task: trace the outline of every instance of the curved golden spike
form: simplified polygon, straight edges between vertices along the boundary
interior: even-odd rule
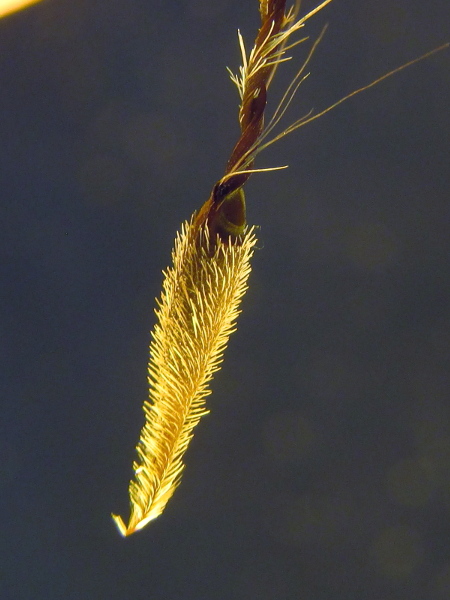
[[[301,28],[307,20],[332,1],[326,0],[305,16],[297,20],[298,3],[286,13],[284,0],[260,0],[261,27],[252,50],[247,58],[242,38],[238,37],[244,57],[240,77],[232,76],[240,91],[241,101],[239,116],[241,134],[232,152],[223,177],[216,183],[207,202],[182,228],[175,241],[171,267],[167,269],[157,310],[157,323],[152,334],[149,367],[149,400],[144,403],[145,421],[137,448],[138,459],[133,465],[135,476],[129,487],[131,514],[127,526],[120,516],[112,515],[119,530],[124,537],[142,528],[161,513],[178,485],[184,468],[183,457],[193,435],[193,429],[207,412],[205,401],[214,372],[218,370],[230,335],[235,330],[240,302],[247,288],[251,259],[256,243],[255,231],[246,227],[244,194],[242,187],[252,173],[267,169],[253,169],[254,158],[258,152],[288,133],[328,112],[344,101],[418,61],[450,46],[446,44],[384,75],[373,82],[349,94],[331,106],[314,115],[309,114],[295,122],[272,140],[262,143],[281,118],[304,78],[304,71],[321,37],[314,44],[305,62],[288,88],[266,129],[264,123],[267,90],[278,65],[288,59],[285,54],[290,36]]]
[[[228,162],[224,176],[214,187],[209,200],[189,222],[184,224],[176,239],[172,257],[172,266],[166,271],[161,298],[158,302],[157,323],[152,334],[149,367],[149,401],[144,403],[145,421],[137,448],[138,459],[133,464],[135,476],[129,487],[131,514],[127,525],[119,515],[112,515],[121,534],[126,536],[140,529],[162,512],[179,483],[184,468],[183,456],[193,435],[193,429],[207,412],[205,400],[210,391],[208,384],[220,364],[230,334],[234,331],[240,302],[246,290],[251,258],[256,244],[254,230],[246,227],[243,185],[252,172],[252,156],[246,162],[246,169],[242,168],[243,159],[260,138],[263,129],[267,87],[278,64],[284,59],[282,48],[289,36],[300,25],[293,23],[294,11],[285,12],[285,0],[265,0],[260,3],[262,22],[253,50],[246,61],[239,118],[241,135]]]
[[[212,244],[207,224],[198,229],[190,222],[185,222],[176,238],[172,258],[172,266],[167,269],[157,310],[157,324],[152,333],[149,367],[149,400],[144,403],[145,421],[137,448],[138,458],[133,465],[135,476],[129,487],[131,515],[127,526],[117,514],[113,517],[122,535],[126,536],[141,528],[161,514],[180,481],[184,467],[183,456],[193,435],[193,429],[208,411],[205,405],[206,398],[210,393],[209,382],[220,366],[229,337],[235,329],[241,299],[245,292],[250,271],[250,261],[257,241],[253,229],[245,229],[238,245],[230,239],[226,242],[216,240]]]

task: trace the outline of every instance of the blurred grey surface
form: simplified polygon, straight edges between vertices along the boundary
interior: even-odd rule
[[[436,55],[354,99],[265,151],[256,166],[290,165],[290,170],[254,176],[247,186],[248,219],[259,226],[260,245],[240,320],[208,402],[212,413],[201,422],[187,455],[184,479],[162,517],[129,539],[120,539],[108,514],[128,512],[127,488],[145,400],[147,351],[154,307],[177,228],[206,199],[237,137],[237,97],[224,66],[237,70],[239,63],[236,29],[240,27],[249,47],[258,25],[257,1],[46,0],[30,9],[0,21],[0,226],[0,399],[0,502],[2,518],[0,557],[0,598],[7,600],[447,600],[450,596],[450,320],[449,51]],[[450,39],[448,0],[380,2],[337,0],[309,23],[305,32],[314,38],[327,21],[330,26],[310,65],[311,75],[289,109],[285,126],[313,107],[318,110],[399,65]],[[272,109],[307,51],[305,42],[274,83],[269,100]]]

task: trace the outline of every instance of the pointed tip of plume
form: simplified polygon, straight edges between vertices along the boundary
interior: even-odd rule
[[[111,516],[116,525],[118,530],[123,537],[126,537],[128,534],[127,528],[124,522],[120,516],[112,513]]]

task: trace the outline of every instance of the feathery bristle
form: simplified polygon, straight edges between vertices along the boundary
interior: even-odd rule
[[[127,527],[120,516],[112,515],[120,531],[125,536],[143,527],[151,520],[161,514],[179,482],[184,468],[182,458],[193,435],[193,428],[208,411],[205,407],[205,397],[210,394],[208,383],[219,368],[229,336],[234,330],[240,302],[247,288],[247,280],[251,270],[250,261],[256,241],[253,228],[247,229],[237,243],[224,242],[219,239],[211,242],[207,224],[197,230],[192,221],[184,224],[176,239],[172,256],[173,264],[165,273],[162,293],[156,312],[158,321],[152,333],[149,368],[150,399],[143,405],[146,419],[137,448],[138,460],[134,463],[135,479],[130,482],[131,516]]]

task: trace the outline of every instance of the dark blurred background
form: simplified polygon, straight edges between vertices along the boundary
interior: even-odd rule
[[[0,395],[0,504],[1,508],[0,597],[6,600],[250,600],[447,600],[450,596],[450,367],[449,51],[436,55],[358,97],[262,153],[257,167],[290,164],[290,170],[254,176],[247,186],[248,220],[260,226],[260,243],[243,312],[208,402],[212,412],[199,426],[187,455],[184,479],[163,516],[129,539],[121,539],[109,515],[112,510],[128,517],[127,486],[143,417],[149,332],[154,322],[154,304],[177,228],[204,201],[223,168],[237,135],[237,96],[224,67],[239,68],[236,28],[240,27],[249,47],[259,23],[257,0],[46,0],[0,22],[0,251]],[[319,109],[400,64],[450,39],[448,0],[407,0],[368,2],[337,0],[307,25],[313,39],[327,21],[331,25],[311,64],[312,73],[289,110],[285,126],[313,107]],[[269,98],[272,109],[307,51],[304,43],[276,79]]]

